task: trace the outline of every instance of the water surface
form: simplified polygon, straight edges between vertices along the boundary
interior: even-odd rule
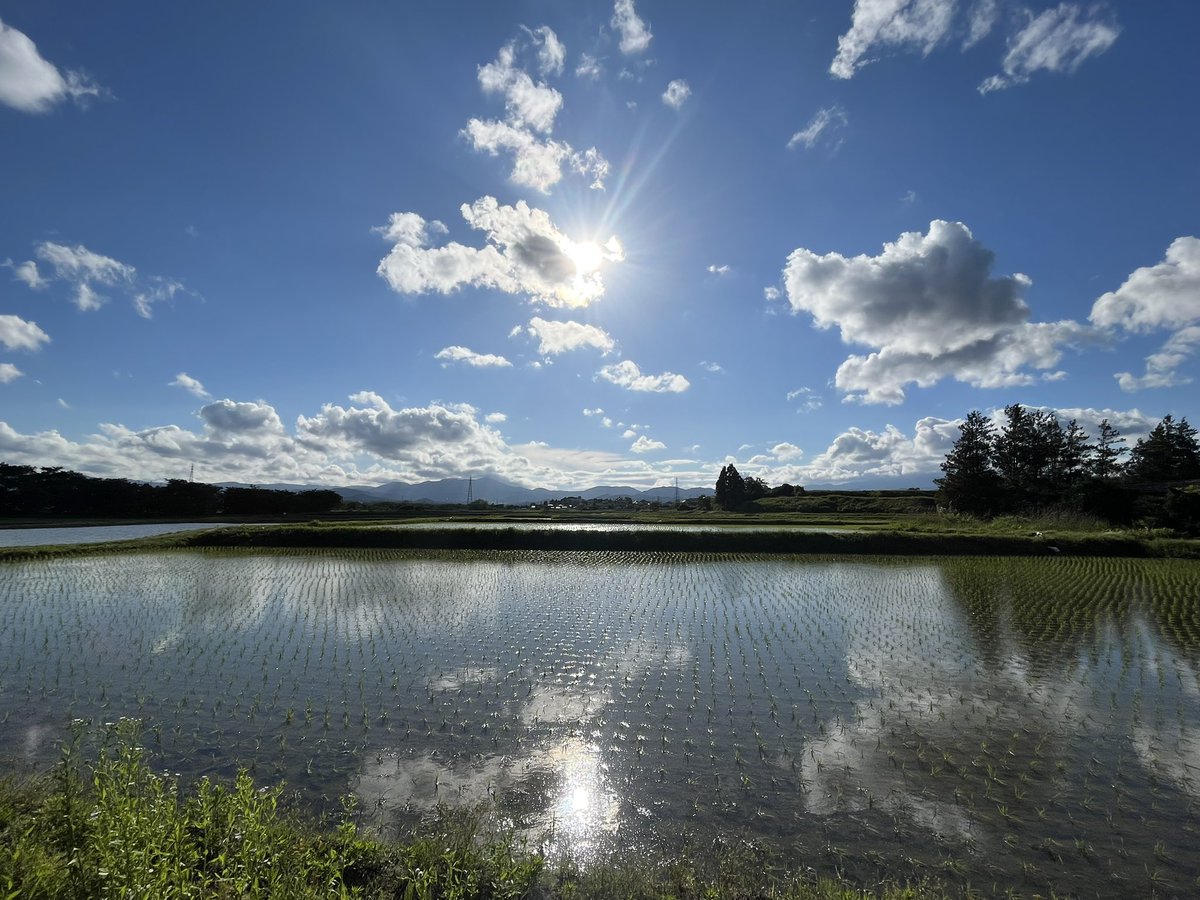
[[[230,775],[243,765],[264,781],[283,779],[317,808],[353,791],[371,821],[388,830],[416,823],[440,802],[491,805],[499,815],[580,859],[609,852],[659,854],[741,838],[761,843],[783,860],[861,879],[936,875],[955,883],[1084,894],[1189,894],[1200,866],[1196,813],[1200,781],[1200,566],[1187,562],[1077,559],[816,562],[804,559],[602,553],[415,555],[379,552],[266,555],[178,552],[12,564],[0,571],[0,753],[22,766],[50,762],[71,718],[141,717],[157,763],[186,775]]]

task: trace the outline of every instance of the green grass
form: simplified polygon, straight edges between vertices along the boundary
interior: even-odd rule
[[[300,898],[333,897],[516,900],[520,898],[610,898],[779,898],[841,900],[876,896],[896,900],[946,896],[936,886],[884,886],[872,893],[832,880],[771,871],[754,849],[740,845],[701,864],[679,861],[666,867],[612,862],[582,868],[568,861],[552,864],[513,833],[487,826],[487,818],[478,812],[446,810],[421,833],[395,843],[379,841],[361,832],[348,815],[330,829],[284,809],[282,787],[260,788],[244,772],[230,785],[203,779],[185,791],[174,778],[152,772],[138,743],[138,722],[123,719],[105,730],[91,762],[83,762],[78,732],[53,773],[34,783],[0,782],[0,896],[8,900],[95,898]]]

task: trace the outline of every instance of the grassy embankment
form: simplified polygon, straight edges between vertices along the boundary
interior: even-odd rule
[[[1000,519],[987,522],[947,516],[873,517],[868,523],[849,516],[822,516],[815,520],[791,515],[786,522],[755,516],[742,516],[733,520],[742,527],[589,530],[556,528],[554,521],[527,522],[507,528],[491,518],[492,527],[443,527],[425,520],[419,528],[386,528],[378,524],[313,522],[304,524],[222,528],[105,544],[0,548],[0,561],[119,552],[199,548],[366,548],[416,550],[603,551],[820,555],[825,556],[1012,556],[1047,555],[1200,558],[1200,540],[1175,537],[1166,531],[1106,530],[1087,520]],[[695,524],[726,525],[725,519]],[[824,531],[804,530],[813,528],[845,529]],[[654,524],[685,524],[669,521]]]
[[[216,784],[205,779],[185,789],[169,776],[152,773],[137,742],[137,724],[123,719],[107,732],[92,763],[83,763],[76,743],[51,775],[33,783],[0,782],[0,897],[28,900],[107,897],[136,898],[266,898],[345,897],[453,900],[457,898],[697,898],[781,898],[839,900],[868,897],[912,900],[945,896],[937,887],[882,886],[868,894],[846,883],[769,869],[754,848],[746,846],[661,868],[634,861],[601,862],[583,869],[569,862],[551,862],[512,833],[487,827],[481,814],[447,811],[424,832],[401,842],[383,842],[361,832],[348,818],[326,828],[285,808],[282,788],[259,788],[243,773],[233,784]]]

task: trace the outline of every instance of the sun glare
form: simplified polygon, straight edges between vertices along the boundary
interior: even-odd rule
[[[605,258],[604,250],[596,243],[589,241],[573,243],[566,253],[575,265],[577,274],[584,275],[597,270]]]

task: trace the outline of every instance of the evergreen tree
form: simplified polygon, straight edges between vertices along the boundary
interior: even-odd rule
[[[992,462],[995,442],[993,427],[989,419],[978,411],[971,411],[959,427],[960,435],[941,466],[944,476],[936,480],[942,501],[955,510],[978,515],[988,515],[996,508],[1001,480]]]
[[[1146,438],[1138,440],[1130,454],[1130,458],[1126,466],[1126,475],[1133,481],[1148,482],[1171,481],[1200,478],[1200,445],[1197,441],[1197,432],[1187,421],[1186,416],[1177,422],[1168,413]]]
[[[1115,479],[1121,470],[1120,458],[1127,450],[1122,446],[1126,441],[1106,417],[1100,423],[1098,437],[1090,455],[1088,469],[1093,477],[1102,480]]]
[[[715,500],[720,507],[727,510],[735,509],[744,501],[746,493],[744,480],[733,464],[723,466],[716,482],[715,495]]]

